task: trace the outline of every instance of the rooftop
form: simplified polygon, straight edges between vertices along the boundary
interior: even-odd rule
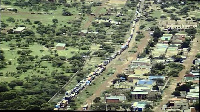
[[[55,46],[57,47],[58,46],[65,47],[66,44],[64,43],[59,43]]]
[[[144,84],[148,85],[152,85],[153,84],[153,80],[140,80],[136,83],[139,85],[146,85]]]
[[[140,92],[131,92],[132,95],[139,94],[148,94],[148,92],[144,92],[142,91]]]
[[[110,97],[106,97],[106,99],[119,99],[121,101],[126,100],[126,96],[108,96]]]
[[[13,30],[19,32],[20,32],[24,30],[26,27],[17,27],[17,28]]]
[[[149,76],[148,80],[149,78],[149,80],[158,79],[165,79],[165,77],[163,76]]]

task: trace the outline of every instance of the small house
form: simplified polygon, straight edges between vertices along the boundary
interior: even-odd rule
[[[88,30],[81,30],[80,34],[81,36],[85,36],[88,32]]]
[[[186,74],[184,77],[185,81],[190,81],[194,80],[194,77],[196,77],[192,74]]]
[[[155,80],[160,79],[165,80],[165,76],[149,76],[149,78],[147,79],[151,80]]]
[[[136,112],[140,112],[144,111],[145,107],[148,103],[144,101],[140,101],[138,102],[134,102],[131,107],[132,107],[133,110],[131,111]]]
[[[152,80],[139,80],[137,83],[137,85],[141,85],[152,86],[154,85],[154,81]]]
[[[19,33],[23,32],[26,28],[27,27],[18,27],[15,29],[13,29],[14,34],[15,33]]]
[[[126,100],[126,96],[108,96],[110,97],[106,97],[106,103],[119,103],[125,100]]]
[[[67,44],[64,43],[59,43],[56,45],[56,49],[59,50],[64,50],[65,49],[65,45]]]

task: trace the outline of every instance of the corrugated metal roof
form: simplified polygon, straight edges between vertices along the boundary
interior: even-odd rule
[[[126,100],[126,96],[109,96],[111,97],[106,97],[106,99],[119,99],[121,101]]]
[[[156,79],[164,79],[166,77],[162,76],[149,76],[148,80],[149,78],[149,80]]]
[[[131,92],[131,94],[134,94],[132,95],[137,94],[148,94],[148,92]]]
[[[136,83],[140,85],[146,85],[144,84],[148,85],[152,85],[153,84],[153,80],[140,80]]]

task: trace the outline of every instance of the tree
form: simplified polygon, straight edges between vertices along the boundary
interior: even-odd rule
[[[58,19],[52,19],[53,24],[54,23],[58,23]]]
[[[191,88],[191,84],[187,84],[189,83],[185,84],[184,84],[180,86],[176,87],[176,89],[174,90],[179,91],[184,91],[189,92],[189,91]]]
[[[197,31],[194,27],[190,27],[189,29],[186,29],[186,31],[188,34],[189,35],[194,35],[198,32]]]
[[[40,107],[36,105],[30,105],[25,109],[28,110],[40,110]]]
[[[6,84],[4,83],[0,83],[0,92],[3,92],[8,91],[8,88]]]
[[[98,103],[100,102],[101,98],[100,97],[96,97],[93,101],[93,102]]]
[[[200,53],[197,53],[196,58],[200,58]]]
[[[155,86],[153,86],[152,90],[159,90],[159,88],[156,84]]]
[[[13,82],[11,82],[7,85],[12,89],[16,86],[18,85],[16,83],[12,81]]]
[[[6,19],[6,21],[11,22],[15,22],[15,19],[12,17],[8,17],[10,18]]]
[[[145,107],[144,112],[154,112],[152,110],[153,108],[154,107],[149,104],[146,104]]]
[[[199,110],[199,100],[197,101],[193,104],[192,103],[191,107],[195,107],[195,110],[198,112]]]
[[[181,95],[180,91],[174,91],[172,94],[172,95],[177,96],[181,96]]]
[[[153,35],[154,40],[153,38],[154,42],[158,42],[158,38],[160,38],[163,34],[163,33],[160,29],[159,27],[155,27]]]
[[[179,62],[183,60],[181,56],[179,55],[173,55],[172,57],[174,60],[174,62]]]
[[[65,16],[69,16],[73,15],[71,12],[67,11],[63,11],[62,15]]]

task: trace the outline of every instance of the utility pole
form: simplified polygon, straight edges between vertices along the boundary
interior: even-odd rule
[[[107,110],[107,102],[106,104],[106,112]]]

